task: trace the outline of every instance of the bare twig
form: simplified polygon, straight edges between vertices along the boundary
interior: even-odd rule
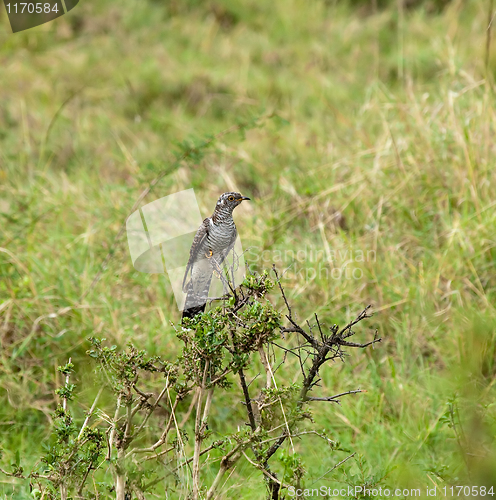
[[[209,446],[200,452],[200,456],[201,456],[207,453],[213,449],[218,447],[222,445],[224,442],[224,440],[220,440],[213,443]],[[184,466],[192,462],[194,458],[195,457],[191,457],[186,460],[173,469],[172,472],[173,473],[175,472]]]
[[[221,464],[218,472],[210,488],[207,493],[207,500],[211,500],[213,497],[226,471],[240,458],[242,450],[249,445],[249,441],[245,441],[238,444],[228,453],[221,459]]]
[[[116,407],[111,429],[108,441],[108,453],[106,459],[109,460],[111,459],[112,449],[117,423],[119,412],[122,397],[122,393],[119,393],[116,404]]]
[[[80,440],[83,435],[84,431],[87,426],[92,415],[95,410],[98,401],[103,391],[103,386],[98,392],[89,411],[88,410],[87,415],[85,419],[78,435],[77,440]]]
[[[173,421],[174,417],[174,413],[181,398],[177,395],[173,405],[171,411],[167,424],[163,432],[158,441],[148,448],[134,449],[128,452],[126,456],[127,458],[133,454],[142,453],[153,452],[165,443],[168,434],[171,428]]]
[[[335,465],[324,474],[314,481],[310,486],[311,486],[317,482],[328,474],[347,461],[353,457],[356,453],[355,451],[354,453],[350,455]]]
[[[287,488],[287,485],[286,485],[280,481],[269,472],[266,468],[250,459],[246,454],[244,451],[242,453],[248,462],[250,463],[258,469],[266,476],[272,481],[278,484],[280,486],[278,487],[283,487]]]
[[[210,408],[211,394],[212,388],[207,396],[207,402],[204,409],[203,418],[202,417],[201,411],[203,396],[206,390],[206,383],[209,366],[209,361],[207,358],[205,365],[201,384],[196,391],[198,391],[196,412],[195,431],[195,438],[193,462],[193,475],[192,479],[193,483],[193,499],[197,500],[199,495],[200,486],[199,482],[200,458],[201,445],[203,440],[203,430],[206,423],[205,420],[208,415],[208,412]]]
[[[306,401],[323,401],[334,402],[339,404],[340,402],[338,398],[346,395],[360,393],[367,392],[364,390],[359,390],[361,389],[357,390],[352,390],[338,394],[334,396],[328,397],[308,397],[307,396]]]

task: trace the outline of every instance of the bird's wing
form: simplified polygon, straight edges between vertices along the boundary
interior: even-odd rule
[[[198,229],[196,233],[190,250],[190,254],[185,273],[182,286],[183,292],[186,292],[186,283],[188,275],[192,268],[194,264],[198,258],[200,250],[202,247],[208,236],[209,229],[210,223],[210,218],[206,218],[202,223]]]

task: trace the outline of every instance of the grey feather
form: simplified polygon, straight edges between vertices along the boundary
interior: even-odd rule
[[[244,200],[249,199],[238,193],[228,192],[220,196],[212,216],[205,219],[197,231],[193,240],[183,282],[183,290],[186,294],[186,298],[182,317],[192,317],[204,311],[214,270],[220,272],[225,259],[234,246],[237,236],[237,230],[231,212]]]

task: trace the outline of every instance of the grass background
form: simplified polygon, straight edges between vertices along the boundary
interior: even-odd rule
[[[43,26],[12,35],[4,10],[0,9],[0,439],[3,450],[2,467],[8,467],[18,449],[28,470],[48,438],[58,379],[56,367],[71,357],[76,366],[81,407],[94,391],[86,337],[98,334],[123,347],[129,339],[152,354],[178,355],[179,346],[169,322],[179,319],[167,277],[134,272],[124,238],[120,241],[102,278],[82,301],[129,210],[144,188],[164,169],[171,170],[143,201],[143,205],[178,190],[194,187],[204,216],[209,215],[220,192],[236,189],[253,199],[236,210],[236,220],[245,248],[252,245],[251,267],[292,266],[285,277],[288,294],[302,322],[317,313],[327,325],[348,321],[368,303],[376,313],[359,334],[362,341],[370,340],[376,327],[385,341],[376,349],[353,354],[344,365],[327,366],[322,375],[322,396],[362,387],[367,393],[343,399],[341,406],[315,405],[314,418],[346,450],[358,452],[354,459],[315,484],[331,486],[354,482],[406,488],[468,484],[496,486],[495,413],[496,240],[495,97],[493,88],[496,54],[486,50],[489,1],[457,0],[399,8],[396,2],[302,1],[104,1],[82,2],[69,14]],[[347,455],[347,451],[330,451],[310,438],[298,446],[305,462],[307,487]],[[241,463],[224,487],[225,498],[263,497],[260,474]],[[244,122],[257,125],[220,136],[197,162],[193,156],[174,164],[178,150]],[[238,404],[227,396],[217,402],[213,422],[214,436],[239,423],[230,409]],[[0,491],[6,498],[29,498],[25,486],[2,476]],[[454,399],[460,423],[450,428],[447,410]]]

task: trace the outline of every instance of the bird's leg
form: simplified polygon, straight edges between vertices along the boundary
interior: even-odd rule
[[[214,257],[211,262],[212,262],[213,269],[213,273],[216,278],[222,281],[223,281],[222,271],[218,262]]]

